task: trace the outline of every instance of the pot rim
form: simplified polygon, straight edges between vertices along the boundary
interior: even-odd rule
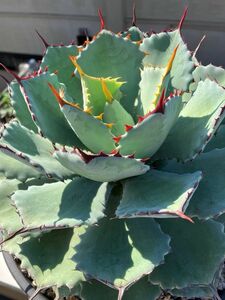
[[[10,272],[22,290],[30,297],[35,296],[31,299],[34,300],[49,300],[43,294],[39,293],[36,296],[35,294],[37,291],[32,285],[29,279],[26,278],[16,263],[12,255],[5,251],[2,251],[3,256],[7,266]]]

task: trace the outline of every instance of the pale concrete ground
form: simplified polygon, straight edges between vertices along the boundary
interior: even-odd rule
[[[19,287],[15,280],[8,269],[8,268],[4,260],[2,253],[0,251],[0,283],[2,283],[2,282],[13,286],[14,287],[19,288]],[[0,289],[0,293],[1,295],[1,291]]]

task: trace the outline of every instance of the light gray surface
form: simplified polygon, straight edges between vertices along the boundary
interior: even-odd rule
[[[34,54],[42,54],[43,48],[35,33],[35,29],[38,29],[47,40],[52,43],[62,42],[67,43],[76,38],[80,28],[86,27],[91,35],[95,34],[99,29],[99,20],[97,12],[97,8],[102,8],[104,17],[108,28],[114,31],[124,29],[131,24],[133,0],[116,0],[112,1],[96,0],[58,0],[0,0],[0,36],[1,40],[0,51]],[[177,24],[185,6],[188,5],[189,11],[184,27],[184,36],[188,43],[191,50],[194,49],[203,35],[207,34],[206,40],[199,52],[199,56],[204,63],[212,62],[217,65],[225,65],[225,0],[138,0],[136,3],[137,24],[145,30],[150,31],[159,31]]]

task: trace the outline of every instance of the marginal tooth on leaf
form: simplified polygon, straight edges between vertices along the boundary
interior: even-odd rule
[[[99,79],[101,80],[102,89],[107,101],[110,103],[112,102],[113,98],[113,97],[105,82],[103,78]]]
[[[157,97],[160,95],[160,92],[157,92],[154,94],[156,98]]]
[[[144,162],[145,162],[149,160],[151,158],[149,157],[145,157],[147,158],[143,158],[139,161]]]
[[[73,71],[70,77],[71,78],[75,77],[75,75]]]
[[[131,155],[126,156],[131,159],[134,159],[135,158],[135,154],[131,154]]]
[[[143,40],[141,40],[134,42],[138,45],[141,45],[142,41]]]
[[[114,124],[112,123],[104,123],[107,128],[111,129],[112,128]]]
[[[176,211],[175,214],[181,218],[186,220],[192,223],[194,223],[194,222],[191,218],[186,215],[181,211]]]
[[[59,89],[59,94],[61,98],[64,98],[65,94],[65,90],[62,88]]]
[[[125,128],[126,133],[127,132],[130,131],[133,127],[134,126],[128,125],[126,123]]]
[[[86,107],[83,111],[86,113],[91,115],[93,111],[93,108],[91,107]]]
[[[103,117],[104,113],[102,113],[97,116],[94,117],[99,120],[103,120]]]
[[[138,116],[138,123],[141,123],[145,118],[142,116]]]
[[[129,33],[130,34],[126,34],[128,35],[124,38],[130,40],[131,38],[131,34]]]
[[[64,99],[63,98],[64,94],[64,90],[62,89],[59,90],[59,93],[56,89],[51,83],[48,83],[48,85],[55,97],[60,106],[63,107],[64,105],[68,105],[74,107],[78,109],[80,109],[80,108],[79,104],[75,103],[72,103]]]
[[[113,137],[113,140],[117,143],[119,143],[121,139],[122,136],[120,135],[121,136]]]
[[[48,83],[48,85],[55,97],[60,106],[63,107],[66,103],[66,101],[61,97],[60,92],[57,91],[54,86],[50,83]]]
[[[119,154],[119,150],[117,149],[115,149],[111,151],[110,154],[114,156],[120,157],[122,155]]]
[[[101,150],[98,154],[98,156],[104,157],[108,157],[108,155],[102,151]]]
[[[69,56],[70,59],[73,64],[77,69],[80,75],[80,76],[84,76],[86,74],[84,72],[79,65],[78,65],[76,56]]]
[[[84,46],[88,46],[90,44],[90,40],[88,39],[84,42]]]
[[[56,69],[53,73],[56,75],[59,73],[58,69],[57,71]]]
[[[82,52],[84,49],[82,46],[81,47],[77,47],[78,51],[78,52]]]

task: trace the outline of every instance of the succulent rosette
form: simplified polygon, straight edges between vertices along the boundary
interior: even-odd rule
[[[0,225],[2,233],[2,248],[20,259],[22,269],[26,269],[38,291],[53,287],[57,300],[75,294],[83,300],[144,299],[157,299],[163,290],[179,296],[190,298],[196,296],[212,299],[215,295],[225,251],[224,217],[225,207],[225,145],[223,120],[225,103],[225,70],[211,65],[202,66],[188,49],[181,36],[181,28],[185,13],[177,28],[171,31],[148,35],[140,30],[135,24],[125,32],[116,34],[102,28],[92,41],[87,41],[84,46],[46,45],[46,49],[39,71],[27,77],[18,77],[8,86],[17,118],[3,127],[0,142]]]

